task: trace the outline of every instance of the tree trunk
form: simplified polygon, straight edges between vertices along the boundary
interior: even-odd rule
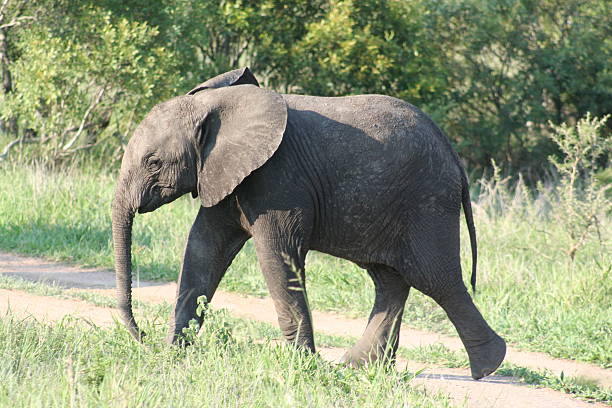
[[[8,55],[8,47],[7,28],[3,29],[0,29],[0,70],[2,78],[2,85],[1,90],[2,96],[10,94],[13,90],[12,79],[9,66],[10,61]],[[7,120],[0,120],[0,132],[5,132],[11,134],[16,135],[17,131],[16,117],[12,117]]]

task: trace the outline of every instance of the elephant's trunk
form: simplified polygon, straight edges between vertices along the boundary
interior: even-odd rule
[[[132,307],[132,283],[131,260],[131,242],[133,221],[135,210],[123,204],[127,201],[123,193],[125,190],[121,187],[117,189],[113,203],[112,216],[112,229],[114,248],[118,308],[125,324],[129,332],[136,340],[141,341],[143,334],[139,329],[134,318]]]

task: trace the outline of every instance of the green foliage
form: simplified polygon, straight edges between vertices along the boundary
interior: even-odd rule
[[[187,0],[164,0],[154,3],[141,0],[102,0],[94,3],[124,18],[146,23],[159,29],[159,43],[174,53],[177,71],[180,75],[177,86],[185,92],[201,82],[220,73],[246,65],[250,66],[264,85],[281,89],[292,82],[291,49],[294,42],[306,33],[306,24],[322,13],[323,0],[310,1],[302,0],[283,1],[277,0],[224,0],[220,1],[206,0],[195,3]]]
[[[181,69],[183,75],[193,79],[184,86],[188,89],[209,78],[225,71],[248,65],[262,81],[264,85],[285,89],[294,74],[287,68],[291,66],[291,48],[296,39],[304,35],[307,22],[320,13],[321,0],[313,1],[298,0],[288,1],[271,0],[259,1],[242,1],[231,0],[217,1],[207,0],[194,6],[192,2],[183,0],[176,0],[168,2],[169,17],[175,21],[174,27],[175,33],[171,40],[177,52],[177,57],[182,64]]]
[[[301,73],[295,84],[301,92],[334,96],[361,93],[377,93],[388,94],[413,101],[423,101],[437,91],[438,82],[435,73],[439,62],[434,54],[428,51],[424,29],[424,21],[422,17],[427,12],[420,2],[405,2],[336,0],[330,2],[325,17],[310,23],[307,34],[292,47],[296,62],[295,70]]]
[[[555,390],[575,395],[577,397],[587,399],[593,401],[603,402],[609,405],[612,403],[612,391],[598,387],[593,381],[579,377],[569,377],[564,375],[562,371],[559,377],[548,372],[539,372],[526,368],[513,365],[505,362],[496,372],[498,375],[509,376],[516,378],[525,383],[546,387]]]
[[[20,128],[27,131],[23,141],[36,143],[32,153],[49,161],[57,161],[80,150],[98,146],[107,151],[106,156],[120,147],[147,109],[154,103],[171,95],[175,85],[171,54],[162,47],[156,45],[157,30],[143,23],[113,18],[110,12],[94,7],[87,6],[70,9],[68,14],[60,14],[66,8],[52,9],[45,19],[49,25],[39,24],[21,34],[14,44],[20,57],[11,67],[16,91],[3,97],[0,113],[4,118],[16,117]]]
[[[493,1],[472,0],[463,2],[429,2],[435,27],[433,34],[439,40],[431,43],[446,55],[450,65],[446,72],[448,83],[447,89],[443,91],[446,102],[438,103],[436,116],[450,136],[457,141],[460,152],[472,163],[487,166],[492,158],[507,163],[517,169],[527,165],[536,166],[554,151],[547,138],[549,120],[558,125],[564,122],[575,123],[589,111],[598,116],[612,111],[612,78],[610,68],[612,57],[612,42],[609,34],[612,18],[605,1],[543,1],[503,0]]]
[[[505,362],[497,371],[498,374],[512,377],[526,383],[543,386],[574,395],[580,398],[608,403],[612,402],[612,395],[609,390],[601,388],[593,381],[580,377],[568,377],[562,373],[558,376],[546,371],[537,371]],[[217,347],[225,347],[235,339],[235,333],[239,330],[238,340],[246,328],[256,337],[278,338],[280,334],[278,329],[268,324],[234,318],[218,312],[213,312],[212,322],[205,321],[206,328],[200,333],[217,343]],[[13,277],[0,276],[0,289],[20,290],[43,296],[57,296],[69,299],[80,299],[98,306],[116,307],[116,299],[87,291],[75,291],[28,281]],[[469,363],[465,351],[453,351],[439,343],[407,348],[399,347],[397,356],[416,362],[452,368],[469,368]],[[349,348],[357,342],[358,338],[332,336],[316,332],[317,346]],[[163,303],[158,305],[149,303],[137,302],[135,306],[138,313],[152,318],[169,315],[171,308],[169,304]],[[84,382],[100,384],[105,374],[101,369],[105,360],[101,358],[92,363]],[[193,325],[184,331],[188,339],[195,342],[200,332],[198,325]],[[412,375],[416,377],[425,369],[421,369]],[[158,347],[154,339],[153,346]],[[219,323],[219,316],[224,316]]]
[[[612,111],[612,42],[609,30],[612,20],[604,0],[583,1],[471,0],[464,1],[332,0],[233,0],[192,2],[185,0],[111,0],[72,2],[65,0],[45,0],[30,4],[22,11],[37,22],[7,31],[9,58],[0,63],[15,78],[13,91],[3,97],[2,116],[10,122],[19,119],[20,143],[11,148],[24,149],[24,143],[45,140],[43,149],[29,146],[24,158],[55,158],[73,154],[80,147],[95,145],[99,157],[119,156],[121,142],[151,105],[188,90],[207,78],[247,64],[265,86],[281,91],[333,96],[360,93],[382,93],[402,98],[426,110],[446,132],[470,166],[481,172],[493,159],[516,171],[530,166],[539,172],[548,155],[558,152],[549,138],[549,122],[574,124],[589,111],[599,117]],[[23,0],[9,0],[9,11],[16,9]],[[4,145],[16,137],[0,136]]]
[[[208,310],[209,306],[209,304],[208,300],[206,296],[200,296],[197,298],[197,302],[196,315],[203,318]]]

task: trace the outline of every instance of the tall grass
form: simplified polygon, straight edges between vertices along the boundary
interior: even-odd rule
[[[498,177],[481,181],[480,194],[473,199],[479,246],[478,289],[475,301],[491,325],[509,341],[525,349],[542,351],[554,356],[592,362],[608,367],[612,367],[612,335],[611,278],[612,255],[610,249],[612,222],[609,215],[603,215],[600,238],[587,240],[576,253],[573,260],[566,253],[571,243],[562,225],[551,216],[555,203],[542,194],[528,189],[522,184]],[[110,207],[115,177],[108,173],[92,173],[69,170],[51,172],[40,166],[26,168],[14,167],[4,168],[0,174],[0,247],[6,250],[41,255],[54,259],[69,260],[85,265],[111,268],[113,264],[110,231]],[[137,217],[134,224],[134,266],[139,278],[171,280],[176,278],[188,230],[197,212],[198,202],[185,197],[152,213]],[[345,314],[367,316],[373,300],[373,286],[367,274],[353,263],[312,252],[307,259],[307,277],[310,302],[315,309],[338,311]],[[247,243],[230,268],[222,284],[222,289],[260,295],[267,294],[251,243]],[[455,332],[441,309],[430,299],[413,290],[406,306],[404,321],[412,326],[449,333]],[[462,231],[462,255],[464,272],[470,270],[470,256],[467,235]]]
[[[575,244],[572,237],[566,233],[568,226],[560,222],[556,214],[558,203],[550,198],[558,182],[554,179],[540,185],[540,191],[529,190],[520,178],[514,185],[509,179],[494,178],[481,181],[482,189],[475,206],[475,216],[478,221],[480,251],[482,255],[480,264],[482,293],[476,296],[477,302],[496,327],[510,340],[532,349],[545,351],[555,356],[597,362],[606,367],[611,367],[612,319],[612,306],[609,299],[612,293],[611,266],[612,221],[607,213],[599,214],[602,225],[601,234],[595,238],[584,242],[579,251],[571,252]],[[465,251],[462,258],[467,259]]]

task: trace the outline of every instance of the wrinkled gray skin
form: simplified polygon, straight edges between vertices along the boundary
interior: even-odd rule
[[[478,379],[495,371],[505,356],[505,343],[482,318],[462,282],[459,249],[459,221],[463,203],[472,243],[474,266],[476,259],[475,238],[466,176],[446,137],[424,113],[408,103],[388,96],[368,95],[331,98],[281,94],[261,89],[247,68],[216,76],[187,94],[157,105],[139,125],[125,151],[113,206],[113,226],[119,307],[131,334],[139,340],[141,334],[134,319],[131,304],[131,228],[135,212],[147,213],[189,192],[203,202],[187,240],[169,341],[180,342],[182,331],[196,315],[196,299],[203,294],[210,300],[235,255],[249,238],[253,238],[258,259],[278,315],[279,326],[287,340],[314,352],[313,328],[306,298],[304,266],[306,253],[313,249],[352,261],[366,269],[375,283],[375,302],[363,337],[343,358],[350,365],[360,365],[380,358],[393,359],[398,344],[399,324],[411,286],[430,296],[444,309],[457,330],[469,354],[473,379]]]

